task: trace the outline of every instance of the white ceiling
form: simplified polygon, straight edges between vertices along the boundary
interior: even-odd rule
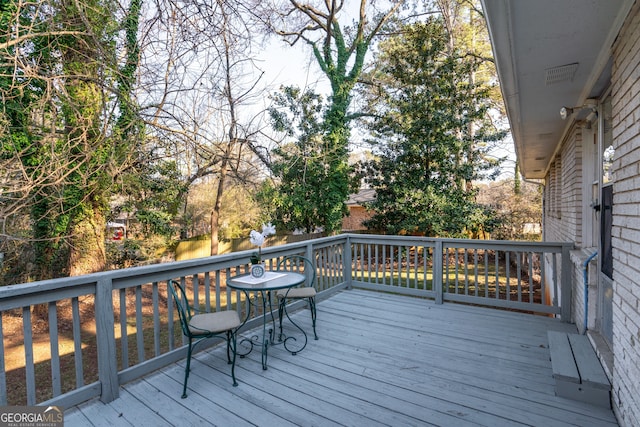
[[[626,15],[635,0],[481,0],[487,21],[500,81],[522,174],[527,178],[536,179],[544,177],[558,145],[573,119],[578,118],[578,113],[563,122],[559,112],[562,106],[572,107],[583,105],[588,98],[598,98],[609,84],[611,65],[611,47]]]

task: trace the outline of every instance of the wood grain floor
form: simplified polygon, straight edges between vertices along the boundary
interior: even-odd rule
[[[304,351],[292,356],[279,345],[269,348],[268,370],[262,370],[260,354],[254,350],[248,357],[238,360],[235,372],[240,385],[233,388],[223,346],[197,354],[193,362],[187,399],[180,399],[185,360],[120,388],[120,398],[108,404],[93,400],[65,412],[65,426],[210,426],[334,426],[520,426],[617,426],[612,411],[555,396],[547,339],[548,329],[575,332],[575,327],[550,318],[455,304],[437,305],[428,300],[360,290],[342,291],[318,304],[318,341],[310,340]],[[309,310],[301,310],[291,316],[307,330],[311,331]]]

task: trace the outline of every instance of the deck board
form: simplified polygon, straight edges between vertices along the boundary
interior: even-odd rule
[[[299,425],[414,426],[497,426],[532,425],[557,426],[617,426],[612,411],[555,396],[547,338],[547,330],[574,332],[576,327],[551,318],[449,303],[438,306],[429,300],[360,290],[342,292],[318,303],[318,341],[310,339],[307,348],[293,357],[280,346],[270,348],[267,371],[262,370],[259,353],[255,351],[246,358],[238,359],[235,373],[240,386],[233,388],[224,350],[219,347],[197,354],[193,362],[187,399],[180,399],[185,360],[120,388],[120,398],[108,405],[94,400],[65,412],[65,426],[110,425],[159,426],[163,425],[280,426]],[[309,312],[302,309],[292,317],[307,330],[311,330]]]

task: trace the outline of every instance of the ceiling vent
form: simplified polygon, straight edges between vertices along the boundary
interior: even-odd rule
[[[558,83],[568,81],[572,81],[579,64],[577,63],[569,64],[557,67],[551,68],[545,70],[545,83],[547,86]]]

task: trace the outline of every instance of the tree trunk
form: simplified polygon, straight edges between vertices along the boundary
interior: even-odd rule
[[[218,212],[214,206],[214,208],[211,213],[211,218],[210,222],[211,226],[211,236],[210,255],[217,255],[219,248],[219,226],[218,228],[219,221],[219,210]]]
[[[226,179],[226,174],[227,162],[225,157],[221,168],[220,177],[217,190],[213,209],[211,215],[211,250],[210,255],[217,255],[219,248],[219,228],[220,220],[221,202],[224,191],[224,187]]]
[[[71,232],[69,260],[69,276],[75,276],[102,271],[105,269],[106,262],[105,239],[106,221],[101,211],[96,207],[94,207],[90,216],[88,215],[76,223],[72,228]]]

